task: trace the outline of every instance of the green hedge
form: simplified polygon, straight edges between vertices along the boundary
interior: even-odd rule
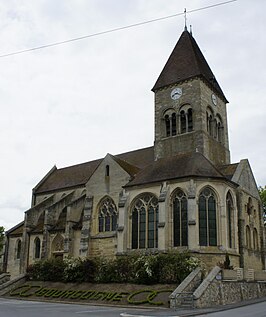
[[[179,252],[171,252],[166,254],[151,254],[147,255],[135,254],[120,256],[114,259],[101,258],[89,259],[74,258],[41,260],[28,267],[27,272],[28,278],[32,280],[65,282],[85,282],[108,283],[124,283],[147,284],[156,284],[173,283],[178,284],[194,269],[199,265],[199,259],[190,256],[187,252],[177,253]]]

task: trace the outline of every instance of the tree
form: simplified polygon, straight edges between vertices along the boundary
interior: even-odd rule
[[[3,226],[0,226],[0,255],[3,248],[4,243],[4,239],[5,235],[4,234],[4,230],[5,230]]]
[[[264,186],[264,188],[260,186],[258,189],[259,191],[260,197],[262,202],[262,206],[263,210],[262,209],[263,215],[264,225],[266,225],[266,186]]]

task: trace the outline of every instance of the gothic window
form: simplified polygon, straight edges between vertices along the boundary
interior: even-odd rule
[[[132,207],[132,249],[151,248],[158,248],[158,200],[153,194],[146,193],[139,196],[135,201]]]
[[[216,200],[214,192],[208,187],[201,191],[199,198],[199,242],[200,246],[217,246],[217,238],[216,205]]]
[[[187,246],[188,244],[188,223],[187,202],[187,198],[183,191],[179,189],[178,189],[175,194],[173,200],[173,226],[174,242],[174,246]]]
[[[117,209],[113,200],[109,197],[105,197],[101,202],[99,208],[98,214],[98,218],[99,232],[104,232],[115,231],[117,226]]]
[[[53,240],[52,243],[52,252],[60,252],[64,251],[64,239],[62,235],[61,234],[57,234]]]
[[[193,131],[193,116],[192,109],[190,105],[184,105],[180,110],[179,114],[180,118],[180,132],[181,134]]]
[[[247,224],[246,229],[246,247],[249,249],[251,249],[251,233],[250,228]]]
[[[34,258],[40,258],[41,242],[39,238],[37,236],[34,242]]]
[[[258,234],[258,232],[256,228],[254,228],[253,235],[254,250],[259,250]]]
[[[227,193],[226,199],[226,203],[227,221],[227,226],[228,244],[229,248],[232,248],[233,246],[233,233],[234,227],[233,225],[234,223],[233,206],[233,202],[232,197],[230,193]]]
[[[19,238],[16,242],[16,247],[15,249],[16,253],[15,251],[16,257],[16,259],[20,259],[21,257],[21,241]]]

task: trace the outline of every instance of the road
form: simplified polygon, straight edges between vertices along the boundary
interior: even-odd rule
[[[4,298],[0,298],[0,317],[76,317],[118,317],[118,316],[122,317],[145,316],[176,317],[187,316],[189,315],[189,311],[176,311],[164,309],[152,308],[142,309],[132,308],[114,307],[100,306],[82,305],[41,302],[17,300]],[[251,317],[266,317],[266,301],[258,303],[218,312],[209,313],[204,315],[199,313],[197,316],[208,317]],[[196,310],[191,310],[190,312],[195,316]]]

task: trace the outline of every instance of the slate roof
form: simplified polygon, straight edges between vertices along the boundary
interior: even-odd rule
[[[137,185],[141,185],[169,180],[190,177],[199,177],[216,178],[225,179],[225,176],[206,158],[200,153],[194,152],[195,153],[181,154],[170,157],[164,158],[154,162],[149,166],[138,173],[134,179],[128,183],[125,187],[129,187]]]
[[[35,194],[49,192],[61,189],[71,188],[84,185],[86,184],[103,159],[103,158],[91,161],[85,163],[59,169],[55,168],[53,170],[46,178],[37,185],[34,191]],[[134,175],[138,170],[143,168],[148,165],[153,161],[154,154],[152,146],[145,148],[120,154],[113,156],[121,167],[125,169],[130,175]]]
[[[196,77],[201,77],[205,79],[213,88],[225,102],[227,102],[226,98],[216,79],[209,66],[200,49],[192,35],[188,31],[184,31],[179,39],[170,56],[157,80],[151,91],[155,91],[166,86],[178,83],[183,81],[189,79]]]
[[[230,164],[222,166],[219,166],[218,168],[220,172],[224,175],[225,175],[225,177],[231,180],[236,170],[238,165],[240,164],[238,163],[233,163],[235,164]]]

